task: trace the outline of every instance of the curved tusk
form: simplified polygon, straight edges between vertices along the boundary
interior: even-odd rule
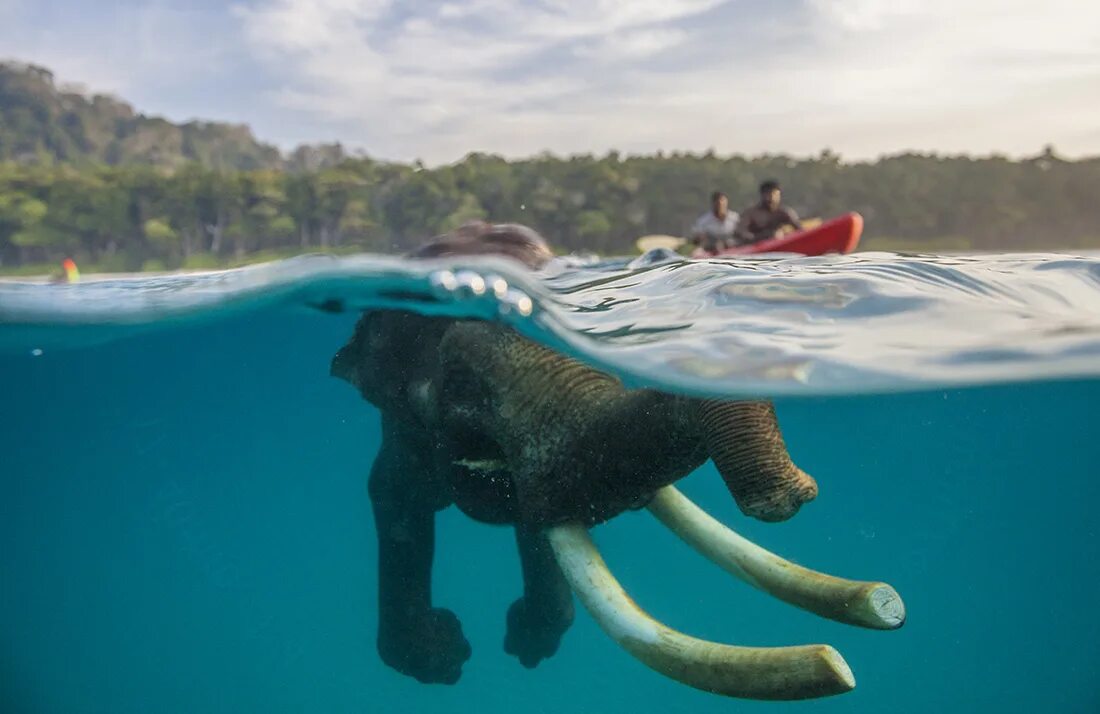
[[[702,690],[734,697],[774,700],[792,700],[828,696],[850,691],[855,686],[854,675],[840,654],[828,644],[769,648],[729,646],[697,639],[676,631],[653,619],[635,604],[610,572],[584,527],[574,523],[551,527],[547,533],[556,558],[572,588],[604,632],[634,656],[661,674]]]
[[[648,508],[659,520],[682,539],[713,562],[743,581],[786,602],[824,617],[845,623],[876,629],[897,629],[905,622],[905,607],[899,594],[887,583],[848,580],[817,572],[789,562],[742,537],[712,517],[675,488],[668,486],[658,490]]]

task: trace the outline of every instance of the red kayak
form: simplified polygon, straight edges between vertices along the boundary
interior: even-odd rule
[[[855,249],[859,242],[863,227],[863,220],[860,214],[852,212],[822,223],[816,227],[745,245],[727,248],[713,254],[698,247],[692,254],[693,258],[719,257],[770,252],[784,252],[815,256],[830,253],[850,253]]]

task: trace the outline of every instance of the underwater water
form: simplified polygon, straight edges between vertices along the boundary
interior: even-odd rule
[[[633,261],[560,261],[536,276],[492,259],[409,263],[391,258],[306,258],[222,273],[57,285],[0,284],[0,712],[693,712],[1100,712],[1100,625],[1087,603],[1100,601],[1100,427],[1100,258],[1044,255],[945,257],[863,254],[845,257],[683,261],[656,254]],[[556,655],[530,671],[502,651],[506,610],[522,587],[511,531],[476,523],[451,507],[438,516],[434,602],[457,612],[474,652],[457,686],[423,685],[384,666],[376,653],[377,554],[365,480],[381,439],[378,413],[328,368],[365,306],[501,320],[530,337],[619,375],[627,384],[702,395],[772,397],[794,461],[817,478],[821,494],[787,523],[761,523],[742,516],[711,464],[679,483],[683,491],[736,531],[791,560],[831,574],[891,583],[906,601],[908,620],[899,631],[860,630],[803,612],[736,581],[690,549],[645,511],[629,512],[592,531],[607,563],[634,599],[653,616],[691,635],[738,645],[832,644],[851,665],[858,685],[843,696],[800,702],[735,701],[677,684],[646,668],[605,636],[582,608]]]

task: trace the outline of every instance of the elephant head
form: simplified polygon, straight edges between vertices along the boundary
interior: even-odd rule
[[[643,507],[657,490],[687,475],[711,458],[744,513],[768,521],[786,520],[817,493],[816,483],[790,461],[771,403],[764,401],[724,401],[695,399],[648,390],[626,390],[619,380],[524,338],[504,326],[468,320],[451,324],[438,343],[439,381],[419,386],[413,397],[424,424],[444,436],[452,490],[459,507],[478,520],[523,524],[539,528],[572,521],[594,526],[628,509]]]
[[[735,575],[787,601],[834,619],[880,628],[901,625],[901,601],[888,585],[837,579],[797,567],[745,541],[698,510],[670,485],[711,459],[743,513],[767,521],[784,521],[818,493],[815,481],[791,462],[771,402],[698,399],[646,389],[628,390],[617,378],[524,338],[504,325],[388,310],[364,313],[350,342],[334,358],[331,372],[356,386],[382,413],[383,443],[372,468],[370,487],[380,545],[380,654],[389,665],[424,682],[456,682],[470,651],[454,613],[432,606],[430,588],[435,512],[453,503],[477,521],[514,526],[524,574],[524,594],[510,607],[505,648],[529,668],[554,653],[573,616],[571,588],[607,631],[635,656],[664,674],[709,691],[756,698],[798,698],[838,693],[855,685],[841,656],[825,645],[751,650],[694,640],[649,618],[619,589],[588,538],[586,529],[630,509],[648,508],[678,534]],[[474,224],[424,245],[411,258],[492,253],[516,259],[531,268],[538,268],[552,256],[539,235],[523,226]]]

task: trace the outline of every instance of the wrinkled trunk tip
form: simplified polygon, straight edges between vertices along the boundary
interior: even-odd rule
[[[739,507],[745,514],[764,521],[775,522],[791,518],[803,504],[814,499],[818,491],[816,482],[792,462],[778,425],[773,405],[765,401],[707,401],[702,403],[700,410],[701,423],[708,452]]]

